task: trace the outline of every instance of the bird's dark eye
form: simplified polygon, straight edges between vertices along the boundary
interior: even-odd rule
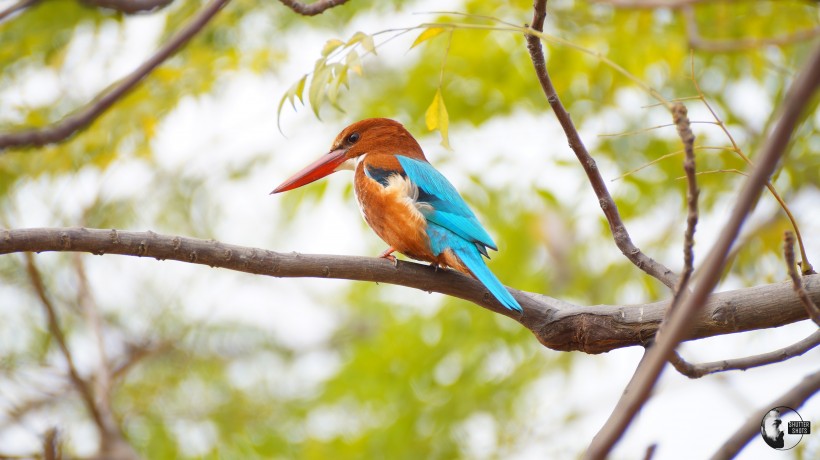
[[[355,143],[360,139],[360,135],[358,132],[354,132],[347,137],[347,142],[351,144]]]

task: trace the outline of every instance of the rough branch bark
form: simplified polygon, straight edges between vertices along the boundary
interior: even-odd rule
[[[0,230],[0,254],[53,251],[127,255],[193,263],[276,277],[309,277],[345,279],[395,284],[427,291],[433,291],[465,299],[499,314],[509,316],[530,330],[543,345],[556,350],[600,353],[627,346],[642,345],[654,336],[669,302],[663,301],[639,305],[610,305],[578,306],[539,294],[510,290],[524,308],[524,314],[519,316],[501,306],[477,281],[449,270],[435,270],[425,265],[400,261],[397,267],[385,259],[363,257],[283,253],[210,241],[140,232],[76,228],[33,228],[29,229]],[[693,339],[779,326],[806,319],[807,313],[788,281],[715,294],[706,302],[687,338]],[[805,289],[815,302],[820,302],[820,274],[804,277]]]
[[[323,0],[317,1],[311,4],[306,4],[302,2],[294,0],[280,0],[280,2],[294,11],[299,14],[307,16],[312,16],[320,14],[326,10],[345,3],[349,0]]]
[[[126,14],[137,14],[155,12],[169,5],[174,0],[82,0],[82,2],[90,6],[111,9]]]

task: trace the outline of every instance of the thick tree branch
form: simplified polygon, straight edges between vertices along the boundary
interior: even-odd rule
[[[809,398],[820,390],[820,370],[807,376],[797,385],[786,393],[751,414],[746,421],[726,442],[712,457],[713,460],[734,458],[756,434],[760,433],[760,425],[763,414],[776,407],[785,406],[794,409],[801,407]]]
[[[310,4],[305,4],[304,2],[293,0],[280,0],[280,2],[294,11],[299,14],[307,16],[312,16],[320,14],[329,9],[346,3],[349,0],[320,0]]]
[[[740,230],[744,221],[766,185],[781,157],[785,154],[788,143],[803,111],[820,84],[820,48],[818,46],[789,89],[785,99],[779,110],[780,115],[775,127],[763,147],[757,163],[739,193],[737,202],[727,222],[699,271],[699,281],[690,294],[684,298],[680,307],[674,310],[659,334],[655,345],[649,350],[647,358],[638,367],[619,402],[607,421],[593,440],[587,453],[587,458],[604,458],[621,437],[639,409],[648,398],[653,387],[673,351],[684,337],[688,336],[708,297],[717,284],[726,262],[726,257]]]
[[[230,0],[212,0],[203,10],[170,39],[152,56],[130,74],[121,80],[109,90],[104,92],[94,101],[78,111],[49,126],[4,133],[0,133],[0,152],[11,147],[41,146],[62,141],[88,126],[116,102],[133,88],[157,67],[175,53],[203,28]]]
[[[675,352],[669,362],[682,374],[690,378],[695,379],[714,373],[735,370],[746,370],[752,368],[780,362],[802,355],[820,344],[820,331],[816,331],[804,339],[781,349],[747,357],[695,364],[688,363]]]
[[[607,220],[616,245],[627,258],[640,269],[659,280],[672,290],[676,287],[678,277],[669,269],[646,255],[635,246],[621,219],[617,206],[611,196],[593,158],[587,150],[569,114],[564,107],[559,98],[549,76],[540,39],[534,35],[526,35],[527,45],[536,74],[549,103],[564,131],[570,146],[581,164],[598,199]],[[531,28],[542,33],[546,12],[546,0],[536,0],[534,6],[534,13]]]
[[[627,346],[643,345],[654,336],[670,301],[628,306],[608,305],[578,306],[539,294],[510,290],[525,310],[523,315],[518,315],[501,306],[478,281],[450,270],[436,270],[425,265],[401,261],[395,266],[385,259],[363,257],[283,253],[210,241],[140,232],[75,228],[35,228],[31,229],[0,230],[0,253],[59,251],[64,252],[86,252],[99,255],[116,254],[192,263],[275,277],[308,277],[346,279],[394,284],[459,297],[499,314],[509,316],[530,330],[543,345],[556,350],[600,353]],[[704,309],[696,314],[695,326],[686,338],[693,339],[779,326],[806,319],[807,314],[800,300],[795,296],[790,282],[783,282],[715,294],[704,305]],[[803,277],[805,288],[814,301],[820,302],[820,274]]]
[[[128,15],[135,14],[155,12],[171,4],[174,0],[82,0],[82,2],[90,6],[111,9]]]

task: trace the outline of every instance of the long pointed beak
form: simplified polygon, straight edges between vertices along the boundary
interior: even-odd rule
[[[306,185],[322,178],[334,172],[340,165],[346,161],[345,155],[347,151],[346,149],[336,149],[321,157],[311,164],[292,176],[272,191],[271,194],[274,194],[291,190]]]

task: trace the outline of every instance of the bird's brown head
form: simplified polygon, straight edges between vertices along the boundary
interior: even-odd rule
[[[329,152],[288,179],[270,193],[278,193],[294,189],[313,182],[334,172],[345,169],[354,169],[356,159],[365,155],[401,155],[426,161],[421,148],[417,142],[401,123],[385,118],[371,118],[359,121],[350,125],[341,131],[334,141]]]

